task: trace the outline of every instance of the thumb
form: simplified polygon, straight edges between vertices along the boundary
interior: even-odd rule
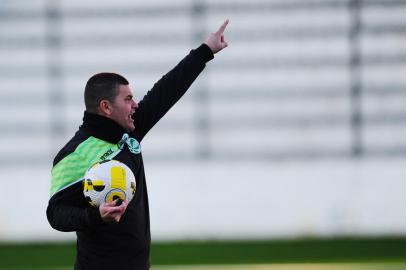
[[[108,206],[115,206],[116,202],[116,200],[113,201],[109,202],[108,202],[104,205]]]

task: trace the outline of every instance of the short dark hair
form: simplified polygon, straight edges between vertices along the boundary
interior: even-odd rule
[[[118,74],[114,73],[105,73],[99,73],[94,75],[87,81],[84,94],[85,105],[88,112],[97,113],[99,104],[103,100],[107,100],[113,103],[117,95],[117,91],[120,85],[128,85],[129,83],[126,78]]]

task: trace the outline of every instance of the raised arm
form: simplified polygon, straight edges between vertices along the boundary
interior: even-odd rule
[[[214,54],[229,46],[224,38],[224,32],[229,20],[226,20],[216,32],[210,34],[205,43],[196,49],[191,51],[188,55],[179,62],[174,68],[161,78],[139,103],[139,105],[134,115],[135,135],[140,142],[145,135],[166,113],[183,95],[205,67],[206,62],[214,58]]]

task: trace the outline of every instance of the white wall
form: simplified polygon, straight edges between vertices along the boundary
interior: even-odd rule
[[[406,234],[406,198],[403,193],[406,188],[406,173],[404,169],[405,159],[368,159],[366,160],[346,160],[308,161],[301,162],[285,161],[271,163],[261,162],[210,162],[204,163],[188,162],[146,163],[146,169],[150,202],[152,236],[154,240],[218,238],[273,238],[303,236],[365,235],[389,235]],[[2,168],[0,172],[2,186],[0,193],[0,241],[49,240],[74,239],[74,234],[57,232],[48,225],[45,213],[48,198],[49,178],[49,168],[30,169],[26,171],[14,168],[7,171]],[[19,191],[15,196],[11,195],[15,191]]]

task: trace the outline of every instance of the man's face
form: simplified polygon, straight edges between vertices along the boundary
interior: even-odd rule
[[[129,132],[134,131],[135,127],[134,124],[134,120],[132,117],[132,115],[138,107],[138,103],[133,100],[133,95],[129,85],[119,85],[118,93],[113,104],[112,104],[112,109],[111,113],[110,118],[114,120]]]

